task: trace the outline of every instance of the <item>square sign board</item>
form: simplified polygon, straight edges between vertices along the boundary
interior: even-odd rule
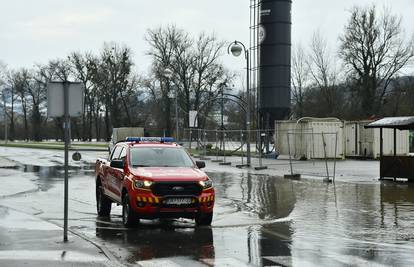
[[[64,117],[64,82],[49,82],[47,86],[47,111],[48,117]],[[83,98],[84,91],[84,87],[82,83],[67,82],[69,100],[68,98],[69,108],[69,117],[77,117],[83,114],[83,106],[84,96]]]

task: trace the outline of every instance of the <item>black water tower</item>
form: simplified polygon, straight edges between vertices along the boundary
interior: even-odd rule
[[[259,99],[259,110],[261,117],[262,128],[273,128],[275,120],[286,119],[290,112],[291,100],[291,90],[290,86],[291,72],[291,12],[292,0],[259,0],[259,28],[258,32],[259,54],[259,82],[260,86]]]

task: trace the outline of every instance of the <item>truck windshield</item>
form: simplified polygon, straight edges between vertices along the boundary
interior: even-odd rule
[[[191,159],[184,149],[178,148],[140,147],[142,148],[131,148],[130,154],[131,162],[132,167],[191,167],[194,165]]]

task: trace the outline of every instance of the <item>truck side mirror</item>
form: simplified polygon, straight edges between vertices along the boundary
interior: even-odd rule
[[[207,167],[206,166],[205,162],[203,161],[196,161],[196,166],[200,169]]]
[[[110,163],[110,167],[121,169],[125,168],[124,167],[124,162],[123,160],[115,159],[117,160],[112,160]]]

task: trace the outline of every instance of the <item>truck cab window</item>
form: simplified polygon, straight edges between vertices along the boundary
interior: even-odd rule
[[[125,160],[127,152],[127,149],[125,148],[123,148],[119,156],[119,159]]]
[[[117,159],[119,159],[119,157],[123,148],[122,146],[116,146],[115,149],[114,149],[110,159],[111,161]]]

